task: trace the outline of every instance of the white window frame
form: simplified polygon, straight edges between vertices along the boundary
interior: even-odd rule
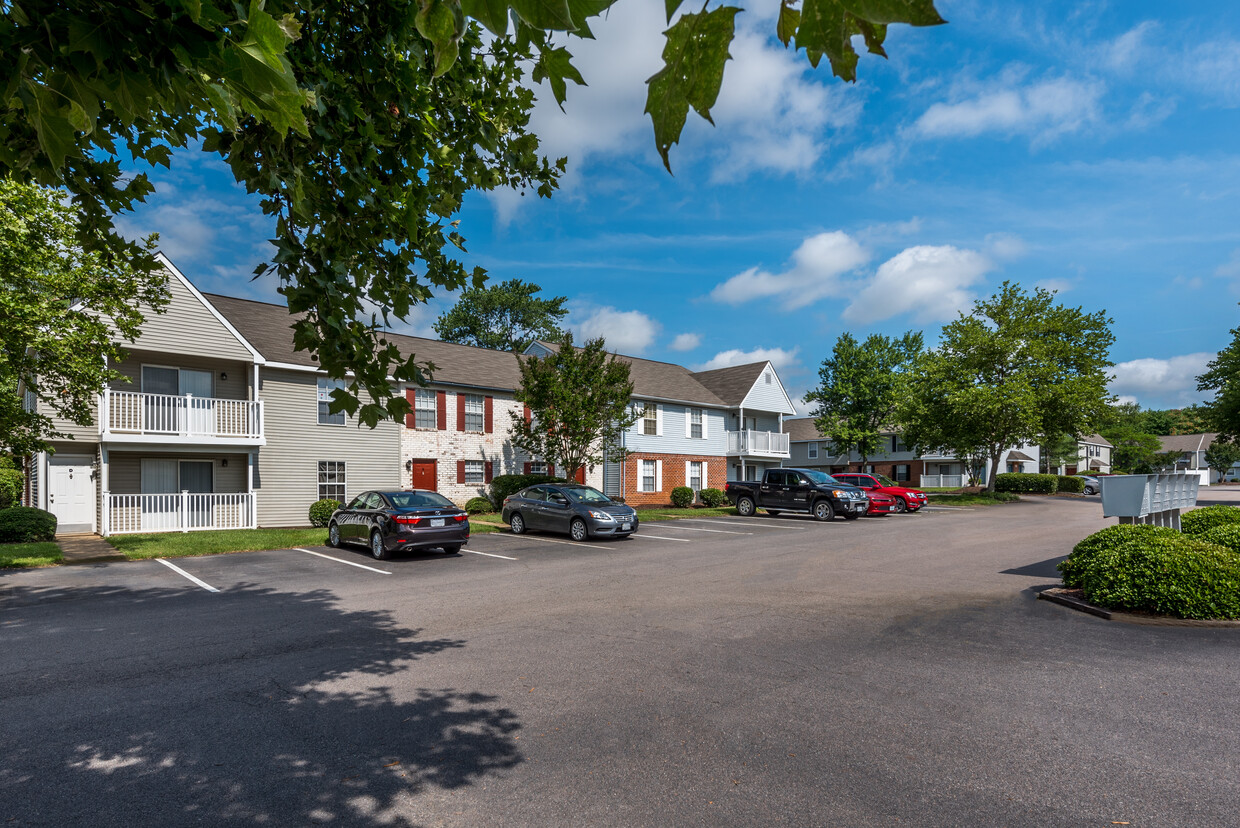
[[[465,401],[464,406],[465,416],[464,423],[466,433],[483,433],[485,428],[485,402],[484,395],[464,394]],[[476,422],[476,428],[472,427],[471,420]]]
[[[485,483],[485,461],[479,460],[465,460],[464,484],[481,484]]]
[[[707,436],[707,427],[706,423],[707,417],[705,409],[701,408],[687,408],[685,418],[685,437],[691,439],[705,439]],[[693,434],[693,428],[696,424],[699,428],[700,433],[695,437]],[[694,419],[695,415],[698,419],[695,423]]]
[[[808,459],[818,459],[819,455],[819,445],[817,441],[808,443],[808,451],[807,455]]]
[[[425,430],[438,430],[438,393],[433,389],[416,388],[415,395],[414,423],[416,429]],[[422,422],[429,414],[429,425]]]
[[[548,464],[544,461],[531,461],[529,474],[535,474],[548,475]]]
[[[330,404],[332,390],[345,387],[344,381],[325,377],[318,377],[316,383],[317,421],[319,425],[340,426],[346,425],[347,415],[343,410],[334,414],[330,413],[323,406]],[[338,417],[339,421],[334,420]]]
[[[347,461],[319,460],[317,464],[317,491],[319,500],[329,497],[345,504],[349,502],[347,495]],[[325,493],[325,487],[340,487],[340,497]],[[324,480],[324,476],[338,476],[339,480]]]
[[[640,463],[638,484],[640,492],[647,493],[658,492],[662,490],[661,481],[661,461],[657,460],[652,460],[644,459],[637,461]],[[654,464],[652,482],[654,488],[647,488],[647,470],[648,466],[645,464]]]
[[[697,493],[706,487],[706,465],[705,461],[686,461],[685,468],[685,485]],[[693,484],[693,470],[694,466],[698,467],[698,484],[695,488]]]

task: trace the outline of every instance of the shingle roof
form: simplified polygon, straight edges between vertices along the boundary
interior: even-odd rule
[[[701,383],[689,369],[680,365],[650,360],[615,353],[615,358],[630,365],[630,377],[634,385],[634,397],[640,398],[644,397],[680,401],[727,408],[729,403]],[[540,341],[539,345],[553,351],[559,349],[557,344]]]
[[[1023,461],[1033,461],[1033,458],[1021,451],[1017,450],[1012,450],[1008,455],[1007,460],[1016,462]]]
[[[1161,436],[1158,438],[1160,442],[1162,451],[1166,452],[1170,451],[1187,452],[1202,451],[1210,447],[1219,434],[1216,433],[1202,433],[1198,434]]]
[[[1092,434],[1080,438],[1079,442],[1107,447],[1113,447],[1113,445],[1105,438],[1098,434]]]
[[[693,377],[705,387],[729,405],[739,405],[757,381],[768,362],[759,362],[694,373]]]
[[[812,418],[800,418],[796,419],[785,419],[783,423],[783,431],[789,435],[790,442],[810,442],[826,439],[818,431]]]

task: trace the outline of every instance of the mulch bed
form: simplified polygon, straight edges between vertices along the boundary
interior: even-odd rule
[[[1240,628],[1240,620],[1217,620],[1183,619],[1146,612],[1136,611],[1121,611],[1111,610],[1091,604],[1085,600],[1081,589],[1056,588],[1045,589],[1037,595],[1039,599],[1049,601],[1108,620],[1140,625],[1229,628]]]

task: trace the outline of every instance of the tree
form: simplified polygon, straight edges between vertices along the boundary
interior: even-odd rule
[[[1204,457],[1208,466],[1218,474],[1221,480],[1236,463],[1240,461],[1240,444],[1233,442],[1224,442],[1217,439],[1204,451]]]
[[[441,340],[479,347],[520,353],[535,340],[556,341],[562,334],[558,322],[569,312],[563,306],[568,298],[563,296],[550,299],[538,298],[539,286],[514,279],[496,285],[466,290],[455,305],[439,317],[433,327]]]
[[[634,387],[629,377],[629,365],[606,353],[602,338],[588,340],[582,348],[574,347],[572,333],[567,331],[558,341],[553,352],[545,357],[519,357],[522,382],[513,397],[531,410],[530,420],[513,411],[510,435],[513,444],[533,457],[539,457],[572,475],[582,468],[590,469],[600,464],[605,456],[613,460],[623,459],[626,453],[621,444],[621,434],[636,422],[638,414],[629,406]]]
[[[145,173],[133,174],[128,160],[168,166],[172,148],[197,145],[227,161],[234,175],[276,220],[273,257],[255,272],[274,271],[294,315],[294,347],[311,352],[328,375],[349,382],[334,404],[368,424],[408,414],[409,404],[393,391],[402,381],[423,382],[427,366],[386,340],[382,331],[436,291],[483,285],[482,268],[467,270],[449,246],[466,250],[456,215],[467,192],[506,186],[550,196],[567,162],[547,163],[527,127],[534,97],[524,79],[547,81],[562,106],[568,82],[585,83],[561,41],[569,36],[592,37],[589,24],[615,0],[372,0],[368,2],[288,0],[236,3],[225,0],[18,0],[0,5],[0,63],[5,93],[0,99],[0,175],[66,188],[81,212],[78,241],[84,249],[126,250],[111,219],[154,191]],[[727,6],[676,16],[681,0],[668,0],[665,66],[648,81],[647,109],[665,165],[691,108],[708,121],[721,84],[737,7]],[[776,34],[817,66],[824,54],[839,78],[856,80],[855,35],[880,56],[890,23],[925,26],[943,23],[931,0],[807,0],[799,11],[789,1],[780,6]]]
[[[907,442],[926,448],[951,449],[961,458],[981,449],[989,463],[988,488],[993,489],[1001,457],[1005,449],[1043,439],[1047,435],[1089,433],[1104,415],[1110,398],[1107,390],[1111,320],[1101,311],[1091,314],[1055,303],[1054,293],[1038,288],[1031,294],[1006,281],[995,296],[975,302],[971,315],[963,315],[943,328],[940,347],[928,353],[913,373],[910,388],[900,412]]]
[[[814,413],[816,429],[844,451],[858,450],[863,466],[870,455],[879,450],[883,431],[892,428],[897,407],[906,387],[908,372],[922,353],[923,339],[921,332],[909,332],[898,338],[872,334],[862,344],[846,331],[837,339],[831,357],[824,360],[819,370],[820,384],[806,395],[806,402],[818,403]]]
[[[1099,433],[1112,443],[1112,465],[1114,469],[1126,473],[1147,473],[1152,470],[1157,454],[1162,448],[1158,437],[1146,431],[1147,418],[1135,402],[1110,406],[1103,423],[1099,427]]]
[[[1040,465],[1049,473],[1063,465],[1074,465],[1079,461],[1080,453],[1080,448],[1077,438],[1070,434],[1059,434],[1045,438],[1041,444]]]
[[[67,436],[55,428],[53,415],[85,427],[93,422],[97,396],[108,383],[122,376],[107,365],[123,360],[125,353],[117,338],[132,342],[138,335],[144,311],[161,311],[166,303],[166,274],[152,256],[153,238],[138,247],[138,256],[110,259],[106,253],[85,251],[78,246],[75,210],[60,199],[57,191],[0,178],[0,357],[0,446],[20,456],[51,448],[47,441]],[[38,409],[26,405],[25,395],[31,395],[41,403]]]
[[[1229,442],[1240,440],[1240,326],[1231,330],[1232,340],[1207,366],[1206,372],[1198,377],[1197,390],[1205,392],[1214,392],[1214,398],[1203,405],[1203,420],[1213,430],[1219,432],[1220,439]]]

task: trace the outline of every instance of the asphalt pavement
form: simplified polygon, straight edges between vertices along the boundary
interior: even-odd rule
[[[477,535],[460,555],[416,554],[379,563],[360,550],[322,548],[5,572],[0,581],[0,825],[679,826],[1061,825],[1224,826],[1240,824],[1240,630],[1135,626],[1105,621],[1035,599],[1037,590],[1057,582],[1054,564],[1083,536],[1107,524],[1096,499],[1029,498],[1022,503],[819,524],[793,515],[645,524],[633,539],[577,544],[558,536]]]

